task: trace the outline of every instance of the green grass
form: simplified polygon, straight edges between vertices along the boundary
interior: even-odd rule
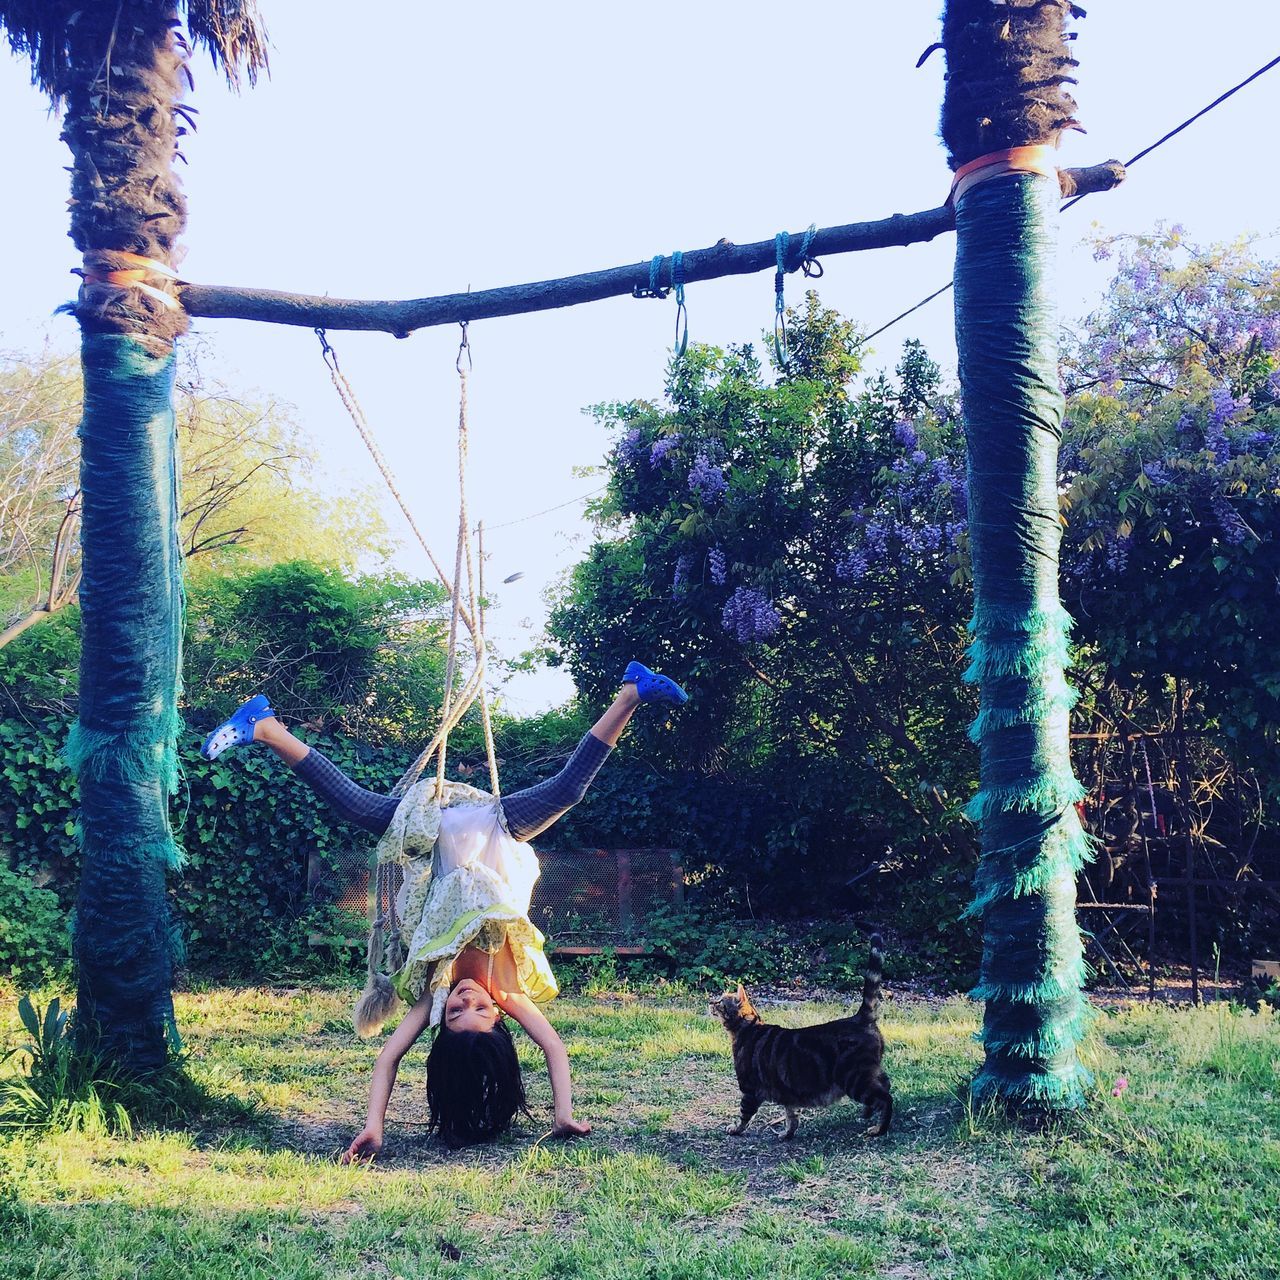
[[[781,1109],[767,1107],[743,1139],[726,1135],[738,1107],[726,1037],[696,999],[578,998],[559,1001],[552,1014],[571,1051],[579,1112],[597,1125],[592,1137],[570,1146],[537,1141],[549,1123],[549,1092],[536,1049],[522,1043],[535,1117],[498,1145],[453,1155],[426,1136],[422,1053],[408,1058],[389,1113],[387,1149],[372,1168],[341,1168],[334,1158],[361,1121],[374,1050],[349,1032],[346,991],[208,989],[178,997],[178,1015],[197,1082],[255,1105],[238,1119],[195,1120],[183,1130],[0,1136],[0,1279],[110,1280],[455,1277],[656,1278],[660,1280],[975,1277],[1212,1277],[1216,1280],[1280,1278],[1280,1018],[1220,1005],[1195,1010],[1140,1006],[1099,1018],[1086,1052],[1100,1085],[1088,1111],[1034,1135],[966,1105],[961,1084],[977,1061],[977,1008],[960,999],[935,1008],[888,1006],[884,1022],[898,1111],[888,1140],[869,1139],[851,1103],[803,1116],[796,1140],[784,1144],[767,1130]],[[799,1023],[836,1012],[814,1006],[778,1011],[775,1020]],[[8,998],[0,1050],[22,1038]],[[1109,1087],[1121,1073],[1130,1085],[1118,1100]]]

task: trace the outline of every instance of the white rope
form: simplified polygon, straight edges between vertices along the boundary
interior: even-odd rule
[[[471,589],[471,556],[467,520],[466,491],[466,466],[468,445],[467,398],[467,375],[461,361],[468,344],[465,323],[456,365],[460,380],[459,413],[457,443],[459,510],[451,617],[442,716],[442,730],[438,756],[436,792],[437,798],[443,794],[449,719],[456,666],[458,620],[462,609],[462,572],[465,553],[470,601],[470,628],[477,652],[477,671],[483,667],[483,656],[479,634],[475,622],[474,593]]]
[[[316,329],[333,384],[392,494],[451,599],[449,634],[440,724],[427,746],[419,753],[392,790],[392,796],[401,796],[417,781],[433,756],[437,756],[436,793],[442,795],[449,734],[479,697],[492,793],[496,797],[501,794],[485,679],[487,664],[487,648],[483,628],[483,532],[480,528],[480,567],[477,575],[469,534],[466,489],[466,468],[468,453],[467,369],[462,362],[465,355],[470,366],[470,351],[465,322],[456,365],[460,381],[458,444],[459,519],[453,580],[449,579],[431,551],[401,495],[394,476],[379,447],[353,391],[322,329]],[[458,660],[458,622],[465,624],[474,645],[475,667],[455,698]],[[380,879],[373,898],[377,920],[395,919],[394,888]],[[467,600],[464,605],[462,575],[465,564]],[[384,887],[388,897],[384,912]]]
[[[501,798],[500,786],[487,689],[482,683],[480,694],[481,716],[492,792],[496,798]],[[484,526],[482,520],[477,527],[478,579],[478,609],[472,606],[477,619],[480,645],[487,655],[487,642],[485,632],[484,559]]]
[[[349,382],[341,370],[335,352],[328,342],[323,330],[317,329],[322,345],[324,358],[334,386],[391,493],[444,588],[451,596],[455,596],[454,586],[432,552],[399,490],[395,477],[386,460]],[[475,631],[474,619],[465,616],[464,621],[474,637]]]

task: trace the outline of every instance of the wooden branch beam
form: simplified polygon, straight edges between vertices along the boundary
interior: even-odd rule
[[[556,309],[633,293],[650,285],[650,263],[641,262],[597,272],[470,293],[400,301],[363,301],[183,282],[176,287],[178,297],[189,316],[207,318],[229,318],[335,330],[383,331],[404,338],[417,329],[466,321]],[[954,229],[954,210],[946,205],[931,210],[817,230],[809,249],[810,258],[928,241]],[[776,252],[773,240],[738,246],[724,240],[709,248],[683,254],[683,281],[691,283],[776,269]],[[1111,190],[1125,178],[1124,165],[1113,160],[1089,168],[1059,170],[1064,196]],[[665,257],[658,282],[665,288],[671,284],[671,258]],[[791,234],[791,266],[795,266],[803,233]]]

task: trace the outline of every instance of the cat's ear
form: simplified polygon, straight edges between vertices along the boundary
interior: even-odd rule
[[[736,996],[740,1004],[746,1006],[749,1002],[746,991],[741,981],[737,987]]]

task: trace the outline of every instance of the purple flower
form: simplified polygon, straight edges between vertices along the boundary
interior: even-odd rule
[[[1103,557],[1106,568],[1111,572],[1118,574],[1123,572],[1126,567],[1132,543],[1131,537],[1119,537],[1107,544]]]
[[[1253,332],[1258,339],[1261,347],[1268,352],[1275,351],[1280,344],[1280,312],[1274,312],[1255,320],[1253,327]]]
[[[1131,280],[1136,291],[1146,292],[1150,287],[1156,274],[1149,261],[1139,260],[1133,264],[1131,271]]]
[[[1213,427],[1222,427],[1235,420],[1239,413],[1250,406],[1248,397],[1235,398],[1228,387],[1224,385],[1214,389],[1212,393],[1213,407],[1210,420]]]
[[[703,502],[709,505],[716,503],[727,490],[728,484],[720,467],[714,465],[705,453],[700,452],[697,456],[688,476],[688,486],[690,490],[696,492]]]
[[[1210,504],[1225,542],[1232,545],[1240,545],[1249,535],[1250,531],[1244,521],[1228,500],[1223,495],[1217,495],[1212,499]]]
[[[738,587],[724,606],[722,612],[722,624],[725,630],[734,635],[740,643],[746,644],[769,639],[777,632],[781,624],[781,617],[778,611],[763,594],[751,588]]]
[[[721,586],[725,584],[727,577],[727,568],[725,552],[718,546],[711,549],[708,555],[709,572],[713,583]]]
[[[1151,483],[1157,486],[1162,486],[1168,483],[1170,479],[1170,474],[1163,462],[1153,461],[1143,465],[1142,469],[1143,473]]]
[[[617,456],[620,463],[625,466],[630,467],[634,466],[643,452],[641,445],[641,432],[639,428],[632,428],[622,437],[617,446]]]
[[[682,554],[678,557],[673,574],[672,591],[674,596],[680,596],[686,593],[688,583],[688,574],[692,559],[687,555]]]
[[[651,467],[656,468],[662,464],[669,452],[679,444],[682,438],[681,433],[677,432],[669,436],[658,438],[651,446],[649,458]]]
[[[901,421],[895,425],[893,431],[896,442],[903,448],[909,450],[914,448],[917,443],[917,433],[912,423],[908,421]]]
[[[917,465],[922,465],[928,460],[927,455],[922,449],[915,449],[911,455],[911,461]]]
[[[860,581],[869,573],[870,565],[866,555],[862,550],[852,549],[845,556],[836,562],[835,567],[836,576],[844,580]]]

